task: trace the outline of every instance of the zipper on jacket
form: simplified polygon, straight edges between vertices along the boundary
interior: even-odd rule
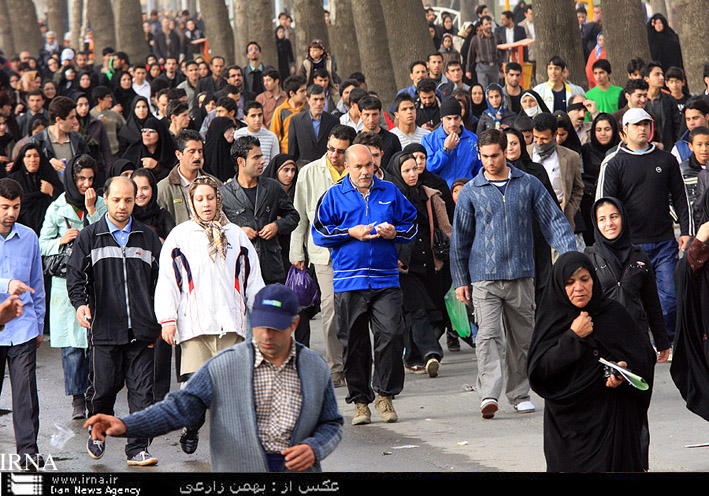
[[[128,325],[128,329],[132,329],[132,322],[130,308],[129,297],[128,293],[127,270],[126,251],[125,246],[121,246],[122,257],[122,261],[124,281],[125,299],[127,313]]]

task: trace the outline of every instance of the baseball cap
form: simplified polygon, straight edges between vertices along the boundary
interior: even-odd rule
[[[622,122],[623,126],[624,126],[630,123],[635,124],[646,120],[653,121],[653,119],[644,109],[638,108],[632,108],[627,111],[623,116]]]
[[[280,284],[270,284],[261,289],[256,295],[251,316],[251,327],[265,327],[280,330],[286,330],[292,325],[293,317],[299,314],[299,304],[296,294],[290,289],[284,285]]]

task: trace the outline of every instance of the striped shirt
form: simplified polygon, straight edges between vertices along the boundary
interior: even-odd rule
[[[302,400],[300,379],[296,367],[296,353],[295,340],[292,339],[289,355],[280,367],[276,367],[273,363],[264,359],[257,346],[254,346],[255,355],[253,380],[258,432],[259,437],[264,448],[267,453],[278,453],[291,445],[291,436],[301,410]]]
[[[424,136],[430,133],[430,131],[420,127],[416,126],[415,132],[411,135],[405,134],[400,128],[396,127],[390,131],[397,136],[401,144],[402,149],[412,143],[420,144]]]
[[[262,127],[257,133],[250,132],[247,127],[243,127],[235,132],[234,137],[236,139],[243,136],[252,136],[258,138],[260,142],[260,146],[266,165],[270,162],[271,158],[280,153],[278,139],[274,133]]]

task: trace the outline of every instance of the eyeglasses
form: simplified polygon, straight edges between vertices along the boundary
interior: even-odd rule
[[[142,128],[141,131],[141,133],[145,134],[149,133],[153,133],[157,131],[156,130],[149,128]]]
[[[329,146],[327,147],[328,152],[332,153],[336,153],[339,155],[345,154],[347,150],[339,149]]]

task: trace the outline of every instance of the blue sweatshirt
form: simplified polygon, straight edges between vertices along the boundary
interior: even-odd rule
[[[347,176],[328,190],[319,200],[312,228],[312,238],[315,245],[332,248],[334,293],[366,289],[380,289],[399,286],[398,259],[395,243],[406,243],[414,241],[417,232],[416,219],[417,213],[413,205],[408,201],[394,184],[375,178],[366,198],[358,191]],[[367,241],[360,241],[349,236],[348,229],[360,225],[380,224],[385,222],[393,225],[396,230],[396,239],[388,240],[380,237]]]
[[[479,156],[476,135],[463,127],[458,145],[449,152],[444,151],[444,142],[447,136],[442,125],[424,137],[421,143],[425,148],[428,154],[426,168],[431,172],[444,178],[450,187],[456,179],[464,177],[472,179],[477,175],[482,166]]]

